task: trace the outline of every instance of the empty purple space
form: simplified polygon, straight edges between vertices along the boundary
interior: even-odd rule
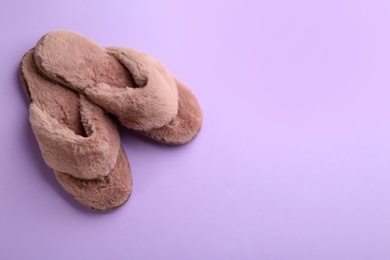
[[[147,1],[42,1],[5,0],[0,3],[0,206],[0,259],[293,259],[341,259],[390,259],[390,2],[385,0],[305,0],[181,1],[177,0]],[[70,29],[83,34],[106,46],[126,46],[142,50],[161,60],[172,73],[188,85],[197,96],[203,109],[205,118],[202,131],[194,141],[184,146],[174,147],[158,144],[120,126],[121,138],[133,172],[134,190],[128,203],[116,211],[106,214],[95,213],[81,207],[57,183],[51,170],[45,165],[28,120],[28,103],[18,77],[18,68],[21,57],[47,32],[57,29]]]

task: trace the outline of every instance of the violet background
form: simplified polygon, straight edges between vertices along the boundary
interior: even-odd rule
[[[301,0],[181,1],[177,0],[155,1],[102,1],[94,0],[72,1],[37,1],[3,0],[0,4],[0,122],[0,259],[341,259],[390,259],[390,0]],[[134,191],[128,203],[116,211],[106,214],[94,213],[78,205],[60,186],[43,160],[28,121],[28,103],[18,78],[18,67],[21,57],[46,32],[62,28],[70,29],[86,35],[103,45],[129,46],[146,52],[158,58],[196,93],[205,114],[204,126],[196,140],[179,148],[157,144],[120,127],[122,141],[133,171]]]

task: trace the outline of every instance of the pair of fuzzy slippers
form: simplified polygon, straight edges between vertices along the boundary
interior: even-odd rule
[[[65,30],[57,30],[44,35],[33,49],[26,53],[22,59],[20,67],[20,75],[22,84],[30,102],[30,122],[45,161],[53,170],[58,181],[66,191],[85,207],[98,211],[110,211],[124,204],[130,196],[132,189],[132,176],[127,157],[121,145],[118,130],[110,115],[114,115],[126,127],[139,132],[157,141],[175,145],[187,143],[197,136],[202,124],[202,111],[196,98],[190,90],[171,74],[167,70],[158,60],[144,53],[129,48],[117,47],[105,48],[88,38],[77,33]]]

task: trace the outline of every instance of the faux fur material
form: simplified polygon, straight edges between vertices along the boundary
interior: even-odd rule
[[[159,128],[154,128],[147,131],[138,131],[141,133],[155,140],[169,144],[178,145],[186,143],[194,139],[201,129],[203,121],[203,113],[196,97],[189,88],[184,85],[181,81],[174,77],[173,78],[178,91],[178,113],[176,117],[172,119],[169,123]],[[122,60],[125,65],[126,58],[130,61],[136,58],[132,54],[132,49],[120,47],[108,47],[107,50],[115,57]]]
[[[178,115],[168,124],[160,128],[152,129],[148,131],[141,131],[139,132],[155,140],[169,144],[176,145],[184,144],[189,142],[194,139],[201,130],[203,118],[203,114],[197,99],[190,89],[183,84],[182,82],[175,78],[175,81],[178,89],[179,97],[179,102]]]
[[[68,127],[65,121],[67,114],[63,111],[59,111],[64,107],[68,106],[67,103],[71,98],[67,93],[69,91],[48,80],[44,80],[42,76],[34,70],[34,64],[31,54],[27,54],[22,62],[22,74],[25,80],[28,84],[29,92],[33,101],[30,107],[30,120],[32,127],[41,149],[45,161],[51,168],[71,175],[77,178],[84,179],[93,179],[103,177],[109,174],[116,162],[120,145],[120,141],[119,134],[113,122],[104,112],[101,108],[88,101],[80,94],[79,105],[74,107],[75,111],[71,114],[79,113],[81,124],[85,132],[85,136],[76,133]],[[60,116],[60,120],[56,119]]]
[[[40,70],[53,79],[87,96],[90,100],[116,116],[122,124],[131,129],[145,131],[163,126],[169,123],[178,113],[178,91],[174,79],[160,62],[148,55],[132,49],[127,49],[125,54],[120,51],[109,51],[90,39],[77,33],[65,30],[57,30],[44,35],[37,44],[35,52],[35,61]]]
[[[88,208],[98,211],[110,211],[122,205],[128,200],[132,190],[132,179],[129,173],[129,164],[125,153],[121,147],[115,167],[112,170],[109,175],[99,179],[91,180],[80,180],[69,175],[58,172],[55,172],[57,179],[67,192],[69,193],[78,201],[83,205],[88,205]]]
[[[203,115],[199,103],[193,93],[181,82],[172,76],[159,61],[148,55],[130,48],[110,47],[105,50],[101,46],[89,39],[79,34],[64,30],[59,30],[47,34],[38,42],[35,54],[37,65],[50,77],[81,93],[85,93],[90,100],[99,105],[109,112],[117,116],[121,123],[153,139],[170,144],[184,144],[196,137],[202,127]]]
[[[115,208],[125,203],[130,195],[132,188],[131,172],[124,152],[120,145],[119,135],[115,125],[110,118],[102,109],[88,101],[85,97],[52,81],[39,72],[33,59],[33,51],[31,50],[23,57],[20,68],[20,73],[22,82],[30,101],[30,121],[35,135],[46,163],[55,170],[56,177],[67,191],[86,207],[103,211]],[[84,185],[89,186],[87,190]]]

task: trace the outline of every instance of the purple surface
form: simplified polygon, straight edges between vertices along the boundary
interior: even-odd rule
[[[247,1],[92,1],[9,1],[0,2],[0,94],[0,167],[0,259],[341,259],[390,259],[390,21],[390,2],[385,0]],[[79,206],[62,189],[43,160],[28,121],[28,105],[18,78],[18,65],[22,56],[45,32],[65,27],[84,34],[104,45],[130,46],[145,51],[158,58],[196,93],[204,110],[205,117],[204,128],[196,140],[182,147],[170,147],[153,143],[121,127],[122,141],[133,170],[134,188],[130,201],[119,210],[106,214],[93,213]]]

